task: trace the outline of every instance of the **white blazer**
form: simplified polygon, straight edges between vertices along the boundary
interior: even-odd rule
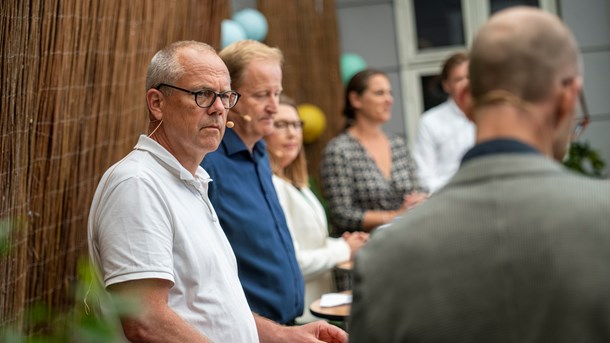
[[[281,205],[286,217],[288,227],[291,233],[298,262],[306,282],[305,293],[305,307],[303,315],[296,320],[301,323],[313,321],[319,319],[311,315],[308,308],[310,304],[324,294],[335,290],[331,271],[336,264],[350,259],[350,248],[343,238],[330,238],[328,234],[328,227],[327,218],[321,203],[308,187],[299,189],[287,181],[273,174],[273,182]]]

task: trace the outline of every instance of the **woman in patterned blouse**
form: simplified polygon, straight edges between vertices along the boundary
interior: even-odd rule
[[[398,216],[426,198],[427,194],[420,191],[416,175],[416,166],[403,139],[396,135],[386,135],[381,126],[390,119],[393,99],[390,81],[385,73],[377,70],[368,69],[355,74],[348,84],[345,93],[345,106],[343,113],[347,120],[345,130],[327,144],[325,149],[321,167],[322,185],[331,213],[330,220],[338,233],[349,231],[370,231],[379,226],[388,223]]]

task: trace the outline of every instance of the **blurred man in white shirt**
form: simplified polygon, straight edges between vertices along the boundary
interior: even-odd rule
[[[458,169],[462,157],[466,151],[474,145],[475,137],[475,126],[466,117],[456,104],[454,100],[457,90],[467,82],[469,59],[467,54],[463,52],[452,54],[445,62],[441,74],[443,89],[449,96],[447,101],[423,113],[419,124],[417,140],[414,149],[414,158],[418,166],[418,175],[420,184],[428,189],[430,193],[437,191],[445,185]]]

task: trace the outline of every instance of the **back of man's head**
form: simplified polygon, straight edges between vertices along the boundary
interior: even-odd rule
[[[488,93],[499,90],[506,91],[527,102],[539,102],[550,96],[555,86],[562,80],[580,75],[581,64],[577,44],[571,32],[556,16],[532,7],[515,7],[496,13],[481,29],[473,41],[470,57],[470,86],[475,104]]]

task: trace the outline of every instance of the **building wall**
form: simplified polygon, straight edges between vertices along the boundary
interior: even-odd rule
[[[592,122],[583,135],[581,140],[590,142],[591,146],[599,150],[607,164],[606,171],[610,170],[610,0],[582,0],[578,1],[566,0],[559,0],[559,6],[560,14],[564,21],[573,31],[583,54],[585,82],[584,91],[588,107],[592,117]]]
[[[600,151],[605,161],[610,165],[610,0],[558,0],[559,14],[574,32],[583,53],[585,72],[585,95],[593,120],[581,139],[589,142],[592,146]],[[392,119],[384,128],[389,132],[394,132],[406,136],[404,121],[405,116],[399,75],[401,66],[398,58],[393,0],[336,0],[340,39],[342,52],[350,52],[359,54],[365,59],[370,67],[378,68],[388,73],[393,85],[395,100]]]
[[[402,90],[400,80],[400,70],[395,29],[393,0],[336,0],[339,30],[339,37],[342,53],[355,53],[363,57],[369,66],[387,72],[391,82],[395,101],[392,112],[392,119],[384,125],[384,129],[388,132],[396,133],[405,136],[404,112],[401,94]]]

